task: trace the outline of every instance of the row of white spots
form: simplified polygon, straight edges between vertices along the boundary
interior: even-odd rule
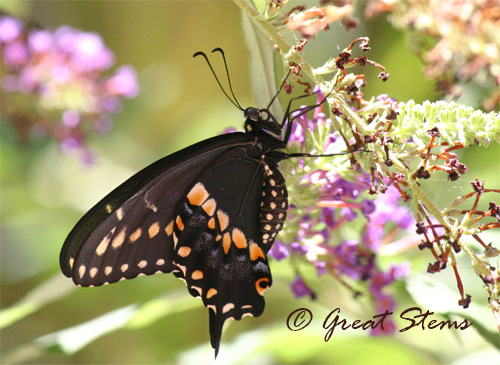
[[[94,278],[97,274],[100,268],[95,267],[92,267],[89,272],[89,277]],[[80,279],[81,277],[82,279],[86,272],[86,266],[81,264],[78,271]],[[148,264],[147,260],[142,260],[137,263],[137,265],[140,269],[144,269]],[[111,266],[105,266],[104,271],[105,275],[108,276],[113,272],[113,267]],[[120,271],[124,273],[125,272],[129,269],[130,265],[125,263],[120,266]],[[166,263],[164,259],[158,259],[155,264],[158,266],[162,266]]]

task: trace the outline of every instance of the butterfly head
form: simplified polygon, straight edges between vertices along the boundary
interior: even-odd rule
[[[277,135],[281,135],[282,128],[279,124],[276,119],[271,112],[267,109],[259,109],[251,107],[244,110],[245,121],[244,128],[246,132],[259,131],[269,131]]]

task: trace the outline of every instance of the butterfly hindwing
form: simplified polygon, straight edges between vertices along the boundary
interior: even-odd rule
[[[218,350],[223,326],[228,319],[240,320],[244,315],[259,316],[264,310],[263,292],[273,283],[262,241],[260,214],[261,209],[260,204],[265,175],[264,166],[259,148],[248,147],[234,148],[212,162],[196,180],[179,206],[178,214],[174,220],[174,261],[179,269],[176,275],[185,280],[191,294],[196,297],[201,297],[210,314],[210,329],[212,346]]]

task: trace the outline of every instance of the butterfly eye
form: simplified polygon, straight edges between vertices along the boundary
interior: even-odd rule
[[[252,108],[248,108],[245,112],[246,117],[251,120],[254,121],[259,121],[261,118],[261,113],[258,109]]]

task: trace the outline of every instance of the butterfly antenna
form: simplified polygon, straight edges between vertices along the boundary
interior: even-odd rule
[[[271,100],[269,104],[266,109],[269,109],[277,97],[281,92],[289,76],[290,76],[291,70],[289,70],[279,89],[275,94]]]
[[[220,88],[224,94],[238,109],[243,110],[243,109],[239,104],[236,100],[236,102],[232,99],[230,97],[224,89],[221,84],[207,56],[204,52],[196,52],[193,56],[193,57],[202,56],[204,57],[210,69],[218,84]],[[227,64],[226,66],[226,72],[227,70]],[[225,63],[225,59],[224,57],[224,61]],[[233,92],[233,96],[234,98],[234,94]],[[231,88],[231,83],[230,86]],[[231,91],[232,93],[232,88]]]
[[[226,59],[224,52],[221,48],[218,47],[212,50],[212,53],[216,52],[220,52],[223,58],[225,68],[228,82],[230,90],[235,102],[236,102],[241,110],[243,110],[243,109],[239,103],[233,91],[232,84],[231,82]]]

